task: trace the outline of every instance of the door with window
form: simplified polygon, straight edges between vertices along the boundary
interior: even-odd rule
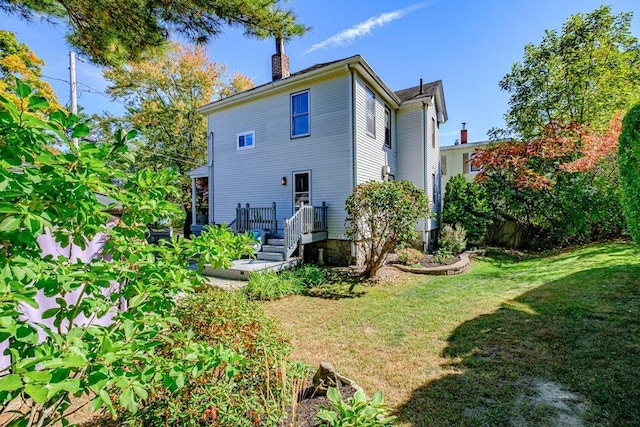
[[[311,205],[311,171],[302,171],[300,172],[294,172],[293,175],[293,204],[294,212],[298,211],[302,205]]]

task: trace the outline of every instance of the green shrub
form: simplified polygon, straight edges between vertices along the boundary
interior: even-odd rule
[[[469,240],[473,242],[479,242],[484,239],[488,225],[491,221],[492,214],[484,188],[479,184],[475,182],[468,182],[462,174],[459,174],[450,179],[447,183],[443,203],[442,222],[452,224],[459,223],[466,229]]]
[[[197,379],[186,379],[185,387],[173,393],[166,386],[153,391],[136,414],[122,413],[123,418],[128,424],[149,426],[164,425],[196,426],[205,424],[238,426],[277,425],[283,416],[290,397],[290,387],[286,381],[286,359],[290,353],[291,347],[287,337],[280,331],[278,324],[266,316],[259,304],[249,301],[243,293],[214,290],[188,296],[179,303],[176,314],[179,323],[174,327],[174,336],[189,336],[192,342],[208,346],[228,349],[241,357],[221,363],[220,367],[201,374]],[[182,353],[174,350],[183,343],[178,341],[166,345],[162,350],[166,357],[183,358]],[[194,361],[193,369],[199,367]]]
[[[249,299],[254,300],[264,300],[269,301],[282,298],[290,295],[301,294],[304,290],[304,286],[292,278],[287,274],[280,274],[267,270],[250,274],[248,286],[245,288],[245,292]]]
[[[422,252],[413,248],[402,248],[396,252],[399,262],[405,265],[415,265],[420,264],[420,262],[424,256]]]
[[[629,232],[636,243],[640,246],[640,104],[636,104],[626,115],[623,121],[621,134],[619,140],[619,155],[618,159],[622,192],[622,204],[628,227]]]
[[[325,284],[330,279],[331,275],[330,270],[311,264],[303,264],[293,270],[283,272],[282,275],[297,282],[301,286],[307,289],[313,288]]]
[[[371,399],[367,399],[363,391],[359,390],[345,402],[342,397],[338,389],[330,387],[327,392],[327,396],[330,402],[331,408],[322,407],[317,417],[322,422],[321,427],[380,427],[391,426],[396,417],[394,416],[388,416],[389,411],[384,402],[383,396],[381,392],[376,392]]]
[[[467,241],[466,240],[466,232],[464,228],[461,224],[456,224],[455,227],[446,224],[441,230],[438,242],[439,247],[439,251],[448,252],[452,254],[452,256],[456,256],[465,250]]]
[[[412,243],[417,236],[416,227],[419,219],[427,219],[432,216],[429,201],[424,191],[408,181],[400,180],[391,180],[382,182],[372,181],[357,185],[353,190],[353,194],[347,198],[346,207],[349,225],[346,234],[354,243],[363,256],[365,268],[362,277],[369,278],[373,277],[380,268],[389,253],[396,248]]]

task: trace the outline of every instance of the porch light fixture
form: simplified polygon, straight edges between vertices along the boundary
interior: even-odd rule
[[[287,177],[283,176],[281,179],[281,184],[282,186],[286,186],[287,184]]]

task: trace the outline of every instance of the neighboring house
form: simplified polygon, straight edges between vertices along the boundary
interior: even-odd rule
[[[454,146],[446,146],[440,147],[440,163],[442,174],[442,198],[446,189],[446,185],[451,178],[459,174],[463,174],[468,181],[472,181],[481,169],[472,164],[472,160],[476,149],[480,149],[485,147],[490,144],[490,141],[484,141],[467,143],[467,128],[466,130],[464,122],[461,131],[460,140],[456,142]]]
[[[345,235],[346,219],[345,202],[355,185],[372,180],[407,179],[426,191],[437,213],[440,207],[439,125],[448,120],[441,80],[395,92],[391,91],[360,55],[314,66],[290,75],[282,43],[276,41],[276,54],[272,56],[273,81],[199,108],[199,112],[207,115],[209,137],[208,164],[191,172],[195,188],[196,179],[208,177],[208,223],[232,223],[237,230],[261,228],[283,238],[284,258],[288,258],[299,244],[305,244],[307,251],[324,250],[329,262],[349,262],[352,257],[352,245]],[[438,225],[436,219],[419,223],[420,237],[425,245],[431,240]],[[197,229],[198,215],[194,214],[192,220]],[[271,244],[264,247],[265,252],[273,249]],[[202,198],[194,196],[194,206]]]

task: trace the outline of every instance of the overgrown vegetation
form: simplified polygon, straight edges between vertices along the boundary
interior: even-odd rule
[[[297,371],[288,369],[287,361],[291,348],[289,341],[280,330],[279,324],[265,315],[261,307],[250,301],[240,292],[211,290],[187,296],[178,303],[176,315],[178,321],[172,328],[171,336],[189,336],[191,343],[233,351],[234,358],[222,359],[219,367],[204,372],[196,378],[183,378],[184,390],[173,390],[165,384],[157,384],[136,413],[122,412],[122,417],[128,424],[153,426],[162,425],[199,426],[209,424],[225,426],[235,426],[278,425],[292,397],[291,378]],[[177,348],[181,343],[170,342],[164,345],[159,352],[176,364],[184,363],[182,351]],[[186,364],[194,369],[199,369],[198,360],[187,360]]]
[[[199,269],[205,262],[217,268],[227,267],[236,256],[249,252],[248,239],[235,236],[227,229],[213,227],[192,241],[174,238],[170,244],[150,245],[146,243],[147,224],[182,215],[180,208],[166,200],[176,192],[177,175],[168,170],[153,172],[146,170],[128,174],[110,167],[111,161],[125,164],[135,161],[126,144],[134,133],[116,133],[114,141],[70,143],[68,136],[83,139],[91,130],[75,116],[58,110],[42,120],[49,103],[18,80],[13,91],[19,98],[18,105],[0,96],[0,342],[6,343],[10,357],[0,369],[0,415],[20,426],[48,426],[65,421],[72,396],[93,396],[92,409],[106,408],[114,415],[116,404],[134,413],[158,384],[170,384],[178,390],[187,379],[224,365],[233,367],[236,356],[232,350],[192,342],[188,335],[170,336],[175,296],[202,283],[199,273],[186,268],[190,259],[199,259]],[[155,350],[169,341],[175,344],[175,360],[160,354]],[[43,255],[44,247],[60,244],[60,256]],[[106,208],[121,207],[120,218],[113,218]],[[7,413],[11,402],[22,404],[19,412]],[[96,198],[98,194],[111,199],[107,206]],[[43,318],[33,314],[40,307]],[[50,149],[56,143],[62,151]]]
[[[627,222],[629,232],[637,244],[640,244],[640,104],[637,104],[628,112],[623,121],[623,125],[620,140],[618,158],[622,192],[622,204]]]
[[[468,182],[462,173],[453,177],[447,182],[445,195],[443,201],[442,222],[448,224],[461,224],[466,231],[468,239],[472,242],[482,242],[485,236],[487,230],[487,226],[491,221],[492,214],[484,188],[478,182]]]
[[[365,268],[362,275],[366,278],[372,278],[384,263],[387,255],[394,249],[401,246],[411,244],[417,237],[416,227],[419,220],[428,220],[432,214],[430,210],[429,201],[425,193],[409,181],[397,180],[391,180],[382,182],[371,181],[356,186],[346,202],[346,207],[349,224],[346,234],[355,244],[364,261]]]
[[[438,241],[438,249],[434,258],[437,263],[444,263],[449,258],[453,258],[457,256],[465,250],[467,245],[466,232],[464,228],[461,224],[456,224],[453,226],[447,224],[442,227]]]
[[[470,269],[464,275],[444,276],[410,276],[394,285],[365,288],[366,292],[356,299],[329,300],[298,296],[265,304],[268,312],[281,318],[296,342],[292,357],[316,365],[330,355],[333,364],[367,391],[380,390],[393,409],[400,426],[539,425],[562,425],[565,416],[572,416],[576,424],[631,427],[640,424],[640,380],[635,349],[640,345],[640,300],[637,296],[640,288],[640,252],[635,245],[618,243],[592,245],[551,254],[516,256],[506,251],[489,252],[488,256],[475,258]],[[553,406],[554,401],[540,399],[540,390],[557,390],[576,396],[564,401],[568,407],[566,413]]]
[[[310,264],[304,264],[292,270],[286,270],[278,273],[268,270],[257,272],[250,275],[248,286],[244,290],[249,299],[256,300],[273,300],[282,298],[291,295],[303,294],[315,287],[325,284],[329,279],[331,275],[330,270]]]

